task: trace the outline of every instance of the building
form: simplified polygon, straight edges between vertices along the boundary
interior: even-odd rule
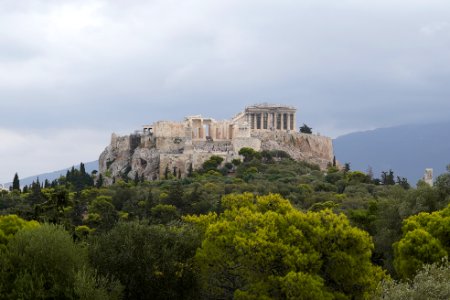
[[[159,137],[184,137],[194,140],[207,140],[211,141],[218,140],[232,140],[236,138],[250,137],[253,132],[264,131],[279,131],[296,132],[296,108],[290,106],[278,105],[265,104],[267,103],[246,107],[245,110],[229,120],[218,121],[212,118],[205,118],[200,115],[190,116],[186,117],[183,122],[163,121],[159,121],[150,125],[143,126],[143,133]]]
[[[181,121],[159,121],[143,126],[142,130],[128,136],[118,136],[113,134],[109,145],[101,155],[99,161],[99,170],[104,176],[107,183],[111,183],[113,179],[125,176],[132,178],[138,176],[151,180],[162,178],[168,169],[184,178],[189,171],[201,168],[203,163],[213,155],[222,157],[224,164],[229,163],[236,159],[241,159],[239,152],[241,148],[248,147],[258,151],[282,150],[289,154],[293,159],[306,161],[317,164],[324,169],[332,162],[334,156],[331,138],[312,134],[305,134],[297,131],[296,108],[285,105],[277,105],[265,103],[249,106],[228,120],[219,120],[199,115],[187,116]]]

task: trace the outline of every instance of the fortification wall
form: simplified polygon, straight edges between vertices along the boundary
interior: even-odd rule
[[[167,138],[173,137],[171,138],[180,137],[185,137],[186,133],[185,128],[185,123],[175,122],[163,121],[159,121],[153,124],[153,135],[156,137],[169,137]]]

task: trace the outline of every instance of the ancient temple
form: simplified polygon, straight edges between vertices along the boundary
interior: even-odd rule
[[[245,117],[252,130],[280,130],[295,131],[296,125],[296,109],[293,107],[282,105],[260,104],[256,105],[250,106],[245,109]]]

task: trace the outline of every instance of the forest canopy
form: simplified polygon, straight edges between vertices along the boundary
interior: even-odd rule
[[[415,188],[392,170],[385,171],[377,178],[372,174],[330,164],[327,170],[320,170],[319,166],[292,160],[286,152],[243,149],[241,159],[229,164],[213,157],[201,170],[193,171],[185,179],[169,172],[163,180],[146,181],[141,178],[117,178],[112,186],[104,186],[99,174],[73,169],[65,176],[53,182],[37,183],[0,194],[0,299],[92,299],[92,294],[97,299],[388,299],[391,295],[423,295],[425,290],[439,291],[435,299],[448,299],[448,282],[442,279],[449,267],[445,259],[450,250],[450,171],[438,177],[434,186],[419,182]]]

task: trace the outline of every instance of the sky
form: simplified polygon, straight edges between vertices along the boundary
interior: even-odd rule
[[[288,104],[298,108],[298,125],[305,123],[321,134],[334,137],[350,132],[404,124],[450,120],[450,2],[446,0],[227,0],[98,0],[0,0],[0,182],[10,181],[16,171],[23,177],[60,169],[81,162],[96,160],[108,143],[112,132],[126,134],[156,120],[180,120],[187,115],[200,114],[218,119],[230,118],[246,106],[263,102]]]

